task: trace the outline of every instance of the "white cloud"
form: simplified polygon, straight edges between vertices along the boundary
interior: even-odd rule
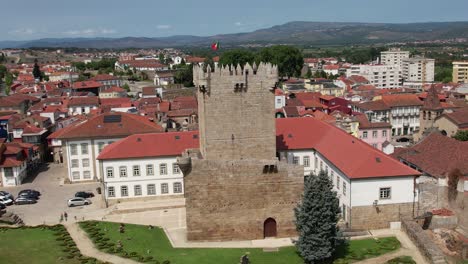
[[[158,28],[156,29],[165,30],[170,29],[173,27],[171,25],[167,25],[161,24],[163,25],[159,25],[155,26]]]
[[[243,26],[245,25],[241,22],[235,22],[234,25],[237,26]]]
[[[26,35],[31,35],[37,32],[33,29],[29,28],[20,28],[18,29],[17,29],[9,31],[9,34],[16,35],[21,35],[19,36]]]
[[[93,28],[89,28],[87,29],[73,30],[69,30],[62,33],[66,35],[81,36],[90,36],[103,35],[114,34],[118,32],[114,29],[98,28],[95,29]]]

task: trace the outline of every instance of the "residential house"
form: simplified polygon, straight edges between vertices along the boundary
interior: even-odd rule
[[[459,131],[468,130],[468,107],[457,109],[451,112],[444,113],[434,118],[434,126],[444,135],[451,137],[455,135]]]
[[[101,83],[102,87],[101,85],[102,90],[105,90],[112,87],[121,87],[122,85],[122,81],[119,77],[108,74],[98,74],[90,79],[90,80],[95,81]]]
[[[366,115],[357,115],[355,117],[359,123],[359,138],[363,141],[375,148],[384,151],[384,146],[391,141],[391,129],[392,127],[390,123],[384,122],[369,122],[369,121]]]
[[[105,147],[98,157],[102,178],[105,201],[112,203],[125,199],[144,199],[162,197],[183,197],[184,189],[183,172],[178,168],[177,159],[186,149],[199,148],[198,131],[192,131],[188,132],[179,132],[136,134],[115,142]]]
[[[88,114],[93,110],[95,110],[99,108],[99,97],[95,96],[74,96],[69,99],[68,104],[68,114],[71,115],[77,115]]]
[[[172,84],[174,84],[174,71],[162,71],[160,72],[156,72],[154,78],[154,85],[159,86],[166,86]]]
[[[27,176],[27,160],[25,151],[23,148],[11,143],[2,143],[0,146],[0,171],[1,177],[0,186],[6,187],[12,186],[16,186],[21,184]]]
[[[390,227],[390,222],[401,221],[401,216],[411,216],[414,203],[418,201],[417,191],[414,183],[420,173],[400,163],[396,160],[330,124],[325,123],[313,118],[286,118],[276,120],[277,149],[280,161],[296,164],[304,165],[304,175],[317,174],[321,171],[325,171],[333,183],[333,190],[337,192],[342,213],[341,218],[350,228],[359,229],[386,228]]]
[[[117,86],[113,86],[109,88],[100,92],[99,97],[100,98],[120,98],[127,97],[127,91],[124,89]]]
[[[50,141],[56,139],[61,140],[62,146],[62,152],[67,165],[67,169],[68,179],[72,182],[87,181],[101,179],[102,177],[99,170],[96,158],[101,153],[105,146],[133,134],[152,133],[163,132],[162,127],[150,121],[145,117],[137,115],[118,112],[119,113],[108,113],[95,116],[70,128],[55,137],[49,137]]]
[[[103,85],[99,82],[91,80],[87,81],[85,81],[77,82],[73,83],[72,88],[72,95],[75,95],[76,92],[85,92],[92,93],[97,96],[99,96],[99,94]]]
[[[352,65],[346,72],[346,76],[349,77],[353,75],[359,75],[365,77],[370,83],[378,88],[391,88],[391,89],[400,87],[402,84],[402,76],[401,69],[399,65]]]

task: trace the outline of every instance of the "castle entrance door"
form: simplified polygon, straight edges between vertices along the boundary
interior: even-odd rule
[[[264,236],[265,238],[270,237],[276,237],[277,235],[277,226],[276,222],[273,218],[269,218],[265,220],[264,225]]]

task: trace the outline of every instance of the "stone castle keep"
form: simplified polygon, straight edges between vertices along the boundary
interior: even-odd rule
[[[277,66],[261,63],[260,65],[217,68],[212,72],[209,66],[205,72],[202,67],[194,66],[194,82],[198,90],[198,101],[200,150],[189,150],[179,160],[179,164],[184,173],[187,220],[187,239],[195,241],[247,240],[269,237],[288,237],[296,235],[293,209],[301,197],[303,189],[303,167],[278,161],[276,157],[276,145],[274,97],[274,87],[278,77]]]

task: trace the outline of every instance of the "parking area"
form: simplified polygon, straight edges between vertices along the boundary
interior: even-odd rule
[[[54,224],[59,223],[61,214],[67,212],[69,220],[76,217],[79,219],[99,218],[106,214],[107,210],[100,195],[97,194],[96,189],[101,184],[97,183],[63,184],[63,180],[66,175],[66,168],[61,164],[48,163],[44,165],[34,177],[34,175],[26,180],[24,184],[14,187],[0,187],[0,189],[9,192],[16,198],[19,191],[26,189],[32,189],[42,192],[40,198],[36,204],[18,205],[12,205],[7,207],[7,211],[15,213],[23,219],[24,223],[28,225],[49,224]],[[80,206],[69,208],[67,205],[67,199],[74,197],[74,194],[79,191],[93,192],[96,197],[90,198],[93,204],[85,206]]]

